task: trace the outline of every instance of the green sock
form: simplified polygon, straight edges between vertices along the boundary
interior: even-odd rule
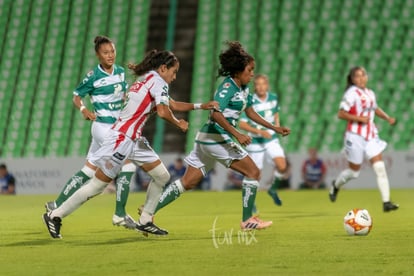
[[[279,178],[275,178],[270,189],[272,190],[276,190],[278,189],[280,184],[280,180]]]
[[[78,171],[76,174],[71,177],[62,190],[55,202],[56,202],[57,208],[82,186],[91,178],[82,171]]]
[[[155,210],[154,214],[159,210],[161,209],[176,199],[181,195],[181,193],[179,189],[175,183],[172,183],[164,188],[164,190],[161,196],[158,204]]]
[[[125,207],[128,199],[131,179],[134,172],[128,172],[130,171],[123,172],[121,171],[118,176],[116,180],[115,186],[116,188],[116,199],[115,214],[120,217],[122,217],[126,216],[126,212]]]
[[[243,213],[243,221],[245,221],[250,218],[253,214],[253,210],[255,203],[256,194],[257,190],[257,186],[243,183],[242,189],[242,193]]]

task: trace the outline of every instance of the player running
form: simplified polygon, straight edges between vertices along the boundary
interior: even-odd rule
[[[193,150],[185,159],[188,166],[184,176],[168,185],[161,197],[157,211],[176,199],[186,190],[194,188],[211,169],[215,167],[215,163],[218,162],[227,167],[244,174],[242,199],[243,209],[241,228],[245,230],[256,229],[262,229],[270,226],[273,222],[260,220],[257,216],[253,216],[253,208],[260,177],[260,171],[243,147],[251,143],[251,137],[240,132],[237,127],[241,114],[244,111],[249,119],[256,123],[283,135],[284,136],[290,134],[290,129],[273,125],[257,114],[253,107],[252,96],[249,92],[247,85],[253,77],[255,64],[254,58],[244,50],[240,42],[228,42],[228,49],[220,54],[219,58],[221,66],[218,71],[219,76],[225,77],[215,93],[214,98],[219,104],[220,111],[212,110],[208,121],[197,133]]]
[[[179,62],[175,55],[168,51],[161,51],[153,50],[147,54],[140,64],[130,64],[129,68],[138,76],[143,76],[143,80],[135,82],[129,90],[127,99],[118,119],[108,131],[101,148],[90,156],[89,161],[98,168],[94,176],[89,183],[84,185],[78,190],[58,208],[42,216],[50,234],[54,238],[61,238],[60,231],[62,219],[73,212],[89,199],[101,193],[105,188],[117,175],[128,158],[153,178],[148,187],[143,213],[136,224],[136,229],[142,232],[160,235],[167,235],[167,231],[153,224],[152,217],[164,187],[171,177],[168,171],[158,156],[150,146],[146,138],[141,135],[146,122],[151,114],[155,113],[159,116],[184,132],[188,130],[188,122],[182,119],[177,119],[171,110],[184,112],[196,109],[210,109],[219,107],[215,101],[204,104],[194,104],[174,101],[168,96],[169,84],[175,80],[179,67]]]
[[[400,206],[390,201],[390,187],[386,171],[385,164],[382,158],[382,153],[386,147],[387,143],[379,138],[377,129],[374,123],[375,115],[385,120],[391,125],[396,124],[396,119],[387,115],[377,104],[375,93],[371,90],[367,88],[368,76],[364,68],[358,66],[351,69],[347,78],[347,87],[339,108],[338,118],[348,121],[344,141],[344,148],[346,156],[348,160],[349,168],[343,170],[333,182],[329,193],[329,197],[332,202],[336,200],[339,189],[350,180],[358,177],[361,169],[361,165],[365,157],[369,160],[377,177],[377,182],[381,195],[383,203],[383,211],[387,212],[398,209]]]
[[[98,36],[94,39],[95,51],[99,63],[93,70],[89,72],[74,91],[73,102],[75,106],[81,113],[85,119],[93,121],[91,128],[92,139],[87,156],[87,160],[83,168],[72,176],[68,181],[55,201],[45,203],[46,211],[50,211],[58,207],[87,182],[92,178],[97,168],[94,164],[89,161],[90,157],[101,147],[106,134],[118,117],[125,98],[125,94],[128,86],[126,81],[124,68],[115,64],[116,56],[116,50],[115,45],[108,37],[102,36]],[[122,167],[115,184],[116,188],[116,201],[115,212],[112,218],[112,225],[123,226],[129,229],[135,229],[136,226],[134,220],[126,212],[125,208],[129,193],[129,189],[132,176],[135,171],[135,165],[127,161]],[[81,99],[89,95],[93,106],[93,111],[88,110]]]
[[[240,121],[240,128],[248,132],[248,135],[252,137],[252,143],[245,148],[259,169],[262,170],[264,160],[272,160],[276,170],[274,170],[274,180],[272,186],[268,189],[268,193],[272,198],[275,204],[280,206],[282,203],[277,193],[277,189],[278,179],[281,179],[287,170],[287,164],[284,151],[279,142],[278,135],[275,131],[266,128],[256,123],[247,117],[245,112]],[[267,75],[260,74],[255,76],[254,83],[255,92],[253,96],[253,103],[252,105],[255,111],[267,121],[276,126],[280,126],[279,113],[279,102],[276,94],[269,93],[269,81]]]

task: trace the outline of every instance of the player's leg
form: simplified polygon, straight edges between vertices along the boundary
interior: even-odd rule
[[[263,229],[268,227],[272,225],[272,221],[264,221],[260,220],[257,216],[253,216],[253,208],[254,210],[256,196],[259,185],[260,171],[252,159],[247,155],[240,159],[234,159],[229,167],[241,173],[245,176],[243,180],[242,189],[242,221],[240,225],[243,230],[259,229]]]
[[[120,172],[116,178],[115,184],[116,190],[116,197],[115,212],[112,218],[113,225],[122,226],[129,229],[135,229],[136,225],[132,217],[127,214],[126,209],[126,205],[128,198],[130,189],[130,185],[131,179],[136,169],[135,165],[128,160],[122,167]]]
[[[88,152],[87,157],[87,161],[82,169],[73,175],[66,183],[61,192],[58,196],[55,202],[47,202],[45,206],[48,212],[58,207],[74,193],[92,178],[97,168],[93,163],[88,161],[91,156],[101,147],[107,133],[111,126],[111,124],[100,123],[98,122],[93,122],[91,127],[91,131],[92,139]]]
[[[199,182],[201,181],[206,174],[203,173],[204,169],[200,169],[192,166],[193,165],[188,165],[186,171],[184,175],[181,179],[178,179],[166,186],[162,194],[156,207],[155,212],[163,208],[175,200],[183,193],[187,190],[191,190],[192,188],[196,187]]]
[[[48,213],[44,214],[44,219],[48,228],[49,232],[53,237],[58,236],[60,237],[60,233],[51,233],[53,232],[50,226],[52,221],[59,221],[57,225],[60,230],[60,220],[73,212],[88,200],[101,193],[110,182],[114,179],[121,169],[126,159],[130,154],[134,145],[134,142],[122,134],[112,130],[108,135],[101,148],[89,157],[89,162],[99,167],[96,171],[94,176],[89,183],[83,186],[79,189],[58,208]],[[117,143],[117,141],[122,141],[121,143]]]
[[[83,168],[72,176],[67,182],[55,201],[56,205],[55,208],[58,207],[72,195],[81,187],[92,178],[95,173],[97,167],[87,161]],[[49,209],[55,209],[53,208],[47,203],[49,206],[48,210]]]
[[[364,159],[365,150],[366,142],[363,137],[357,135],[352,133],[346,132],[344,142],[344,147],[346,155],[348,162],[348,168],[347,168],[340,172],[336,179],[332,181],[331,187],[329,193],[329,197],[331,202],[335,202],[339,189],[349,181],[358,177],[360,172],[361,165]]]
[[[273,140],[266,145],[266,155],[272,159],[275,170],[274,171],[274,179],[272,184],[267,193],[273,198],[275,205],[281,206],[282,202],[278,195],[277,190],[279,184],[283,176],[287,169],[287,164],[285,156],[284,151],[277,140]]]
[[[198,183],[207,175],[208,171],[212,169],[215,165],[215,161],[208,152],[220,148],[215,145],[206,146],[206,145],[195,144],[194,149],[190,153],[184,160],[187,164],[187,168],[185,173],[183,177],[174,181],[165,187],[155,211],[156,212],[172,202],[178,198],[184,191],[189,190],[197,186]]]
[[[386,143],[380,139],[376,139],[368,142],[366,149],[366,153],[369,160],[376,175],[377,179],[377,183],[381,196],[383,204],[383,211],[386,212],[399,209],[399,205],[394,203],[390,201],[390,187],[385,165],[382,157],[382,153],[386,147]]]

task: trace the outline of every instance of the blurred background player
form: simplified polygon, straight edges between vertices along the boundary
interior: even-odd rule
[[[139,64],[130,64],[129,67],[137,77],[143,76],[142,81],[136,81],[129,90],[127,100],[121,111],[118,119],[108,131],[101,147],[89,157],[89,161],[97,167],[96,173],[89,183],[85,184],[78,190],[59,207],[50,212],[44,214],[43,218],[50,234],[54,238],[60,238],[61,220],[73,212],[88,200],[101,193],[105,188],[118,174],[126,160],[129,159],[151,176],[152,179],[147,189],[146,200],[141,216],[136,224],[136,229],[145,233],[160,235],[165,235],[169,232],[156,226],[153,222],[152,215],[156,207],[164,187],[170,178],[168,171],[157,154],[151,147],[146,139],[142,134],[145,124],[149,118],[155,111],[158,116],[185,132],[188,128],[188,122],[182,119],[177,119],[171,110],[184,112],[196,109],[205,109],[218,108],[217,103],[211,102],[204,104],[195,104],[175,101],[170,98],[168,93],[171,82],[175,80],[179,67],[179,62],[177,58],[172,52],[151,50]]]
[[[309,148],[308,151],[309,157],[303,162],[301,172],[303,182],[299,185],[299,189],[326,189],[325,178],[327,173],[327,169],[322,159],[318,158],[318,153],[316,148]]]
[[[14,195],[16,192],[15,186],[16,182],[15,177],[10,173],[8,171],[6,164],[0,164],[0,194],[5,195]]]
[[[374,123],[375,115],[385,120],[391,125],[395,125],[396,119],[387,115],[377,104],[375,92],[367,88],[368,77],[365,68],[358,66],[350,69],[347,79],[347,86],[344,95],[340,104],[340,109],[338,113],[338,118],[348,121],[344,139],[344,149],[348,162],[349,168],[343,170],[333,182],[329,194],[330,199],[333,203],[336,200],[339,189],[350,180],[358,177],[360,172],[361,165],[365,157],[369,160],[377,177],[377,182],[381,195],[383,203],[383,211],[388,212],[393,210],[397,210],[399,206],[390,201],[390,188],[388,178],[386,171],[385,164],[382,158],[382,153],[386,147],[387,143],[379,138],[377,129]]]
[[[46,203],[46,209],[50,211],[58,207],[83,185],[93,177],[97,167],[89,161],[90,156],[94,153],[101,147],[106,134],[118,117],[125,98],[125,94],[128,86],[126,81],[124,68],[116,64],[116,50],[115,45],[108,37],[102,36],[98,36],[94,38],[95,52],[100,63],[93,70],[89,72],[74,91],[73,102],[76,108],[78,108],[85,119],[93,121],[91,128],[92,139],[87,156],[87,160],[83,168],[72,176],[68,181],[55,201]],[[126,213],[125,206],[128,198],[131,179],[135,169],[135,165],[127,161],[116,178],[116,201],[115,212],[112,219],[114,225],[123,226],[130,229],[135,229],[135,221]],[[93,105],[93,111],[88,110],[85,106],[82,99],[88,95]]]
[[[274,131],[256,123],[247,117],[245,112],[240,119],[240,128],[248,132],[248,134],[252,139],[252,143],[245,148],[259,169],[263,170],[263,164],[265,160],[271,160],[275,168],[274,172],[274,182],[268,190],[268,194],[273,198],[275,204],[280,206],[282,203],[277,193],[277,183],[275,180],[282,178],[287,169],[287,164],[284,151],[279,142],[277,133]],[[252,106],[257,113],[270,123],[280,127],[279,111],[280,109],[277,95],[273,93],[269,93],[269,81],[267,75],[259,74],[254,77],[254,87],[253,104]]]
[[[185,159],[188,165],[184,176],[168,185],[162,195],[156,210],[159,210],[179,197],[184,191],[194,188],[210,170],[214,167],[216,162],[243,174],[242,197],[243,214],[240,226],[244,230],[268,228],[272,221],[264,221],[253,215],[253,210],[261,172],[243,148],[251,143],[251,137],[240,132],[237,128],[240,115],[243,111],[247,112],[247,117],[256,123],[286,136],[291,132],[288,128],[276,126],[270,123],[257,114],[252,105],[253,101],[247,86],[254,74],[255,62],[253,57],[245,51],[239,41],[227,42],[228,48],[219,55],[220,67],[217,74],[224,78],[215,93],[214,98],[219,104],[219,111],[215,110],[210,113],[209,119],[197,133],[193,149]]]

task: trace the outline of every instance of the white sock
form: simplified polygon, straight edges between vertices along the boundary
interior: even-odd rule
[[[349,181],[358,177],[360,172],[359,171],[355,171],[348,168],[344,170],[343,170],[336,179],[335,183],[334,184],[336,188],[340,188]]]
[[[152,215],[153,215],[163,192],[163,188],[170,179],[170,175],[168,171],[163,164],[158,165],[158,166],[147,172],[152,178],[151,182],[149,183],[148,188],[146,194],[146,199],[143,210],[143,214],[148,213],[151,217],[150,222],[152,219]],[[143,221],[144,218],[141,215],[140,222],[145,224],[146,222]]]
[[[90,178],[92,178],[94,175],[96,171],[93,169],[85,165],[81,170],[82,172]]]
[[[104,190],[108,183],[104,182],[100,180],[95,177],[93,177],[88,184],[85,184],[63,203],[60,207],[56,209],[51,212],[50,217],[56,217],[63,218],[67,216],[73,212],[82,205],[86,201],[102,192]]]
[[[385,165],[383,161],[378,161],[373,164],[373,169],[376,174],[377,178],[377,184],[381,194],[382,200],[383,202],[387,202],[390,201],[390,190],[389,183],[386,170]]]
[[[282,179],[283,178],[283,174],[279,173],[276,169],[274,172],[274,179]]]

